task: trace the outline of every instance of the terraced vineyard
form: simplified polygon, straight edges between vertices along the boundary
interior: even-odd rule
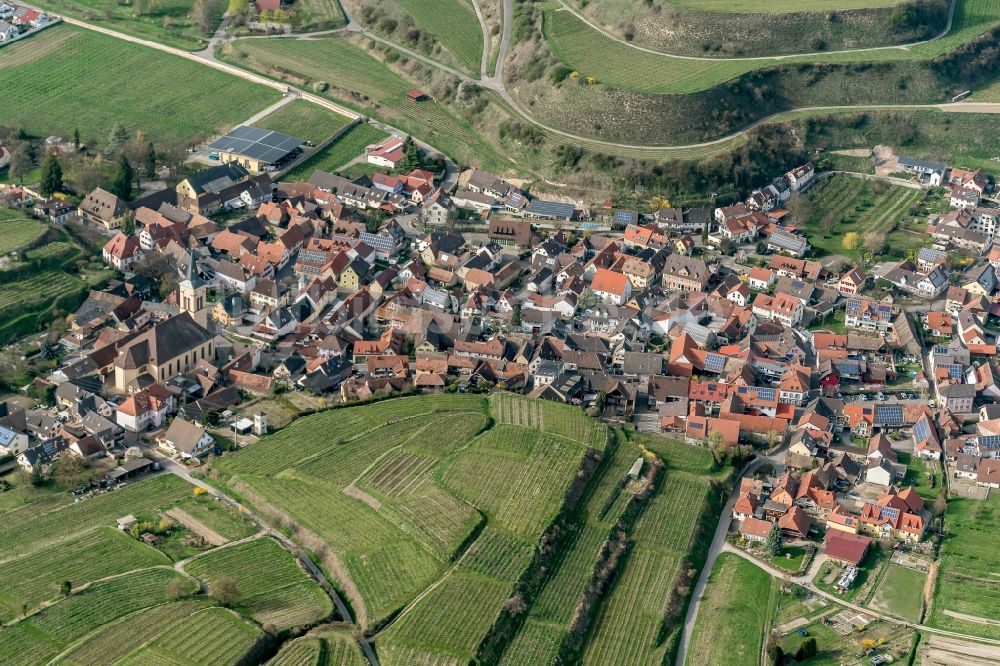
[[[131,654],[122,664],[138,666],[153,663],[207,664],[234,665],[241,664],[252,652],[262,634],[260,630],[247,623],[231,610],[218,607],[210,607],[192,614],[161,634],[146,646]]]
[[[316,104],[300,99],[294,99],[253,125],[256,127],[281,132],[314,144],[318,144],[329,137],[340,128],[352,121],[348,118]]]
[[[0,103],[5,123],[39,136],[58,134],[69,138],[77,126],[84,140],[105,141],[110,127],[120,120],[129,132],[140,130],[157,143],[206,137],[237,124],[253,112],[277,101],[281,93],[175,56],[82,29],[65,25],[52,27],[28,39],[6,47],[0,63]],[[166,70],[172,74],[167,80],[161,75]]]
[[[268,662],[268,666],[319,666],[326,663],[323,654],[325,647],[322,640],[315,636],[305,636],[286,644],[272,660]]]
[[[29,245],[38,240],[47,231],[47,226],[39,221],[22,216],[15,211],[0,208],[0,255],[5,255],[13,251]]]
[[[235,583],[240,595],[235,608],[264,625],[272,625],[278,630],[312,624],[330,616],[333,611],[332,602],[323,590],[298,567],[293,556],[272,539],[265,537],[230,547],[219,549],[189,561],[184,567],[187,572],[208,583],[211,592],[213,582],[229,576]]]
[[[0,663],[10,666],[32,666],[46,662],[91,632],[130,614],[168,602],[167,588],[171,581],[181,577],[168,568],[155,568],[94,584],[82,593],[76,594],[0,631]],[[190,591],[195,587],[192,582]]]
[[[432,34],[438,42],[456,56],[464,64],[466,71],[475,76],[479,74],[483,45],[482,31],[474,10],[465,0],[395,0],[414,20],[418,27]]]
[[[535,400],[510,393],[502,392],[493,395],[490,400],[492,410],[498,423],[504,423],[536,429],[586,444],[603,448],[607,437],[607,430],[604,425],[588,417],[578,408],[549,401]]]
[[[685,586],[689,581],[680,574],[680,564],[683,559],[698,560],[688,548],[703,521],[710,521],[714,526],[715,514],[710,505],[708,480],[682,472],[669,471],[659,483],[660,489],[649,502],[630,535],[635,544],[608,597],[603,601],[584,651],[583,663],[595,665],[613,663],[648,664],[659,663],[672,651],[681,618],[675,617],[664,626],[664,619],[676,606],[671,601],[680,586]]]
[[[340,37],[326,37],[306,41],[283,39],[247,39],[234,41],[223,54],[226,59],[240,66],[254,69],[274,78],[304,82],[326,81],[330,83],[330,89],[324,94],[414,135],[460,162],[477,165],[485,169],[502,172],[515,166],[501,151],[445,106],[435,101],[416,102],[407,98],[405,93],[416,84],[405,79],[352,43]]]
[[[340,560],[336,570],[363,624],[379,622],[433,582],[472,529],[483,519],[473,506],[443,491],[428,473],[427,462],[437,466],[445,456],[466,443],[485,423],[482,398],[455,396],[385,401],[366,407],[328,411],[299,420],[269,438],[265,447],[252,447],[217,461],[216,467],[251,500],[267,510],[286,514],[327,544]]]
[[[7,608],[0,608],[0,619],[11,619],[20,613],[23,603],[32,609],[42,602],[57,599],[60,585],[67,580],[76,580],[79,584],[132,570],[159,565],[167,565],[170,561],[162,553],[111,527],[100,527],[66,543],[61,543],[6,562],[2,566],[3,575],[0,579],[0,599]]]
[[[600,83],[622,89],[650,93],[694,93],[727,82],[745,73],[766,67],[792,63],[869,62],[924,60],[938,56],[978,36],[1000,22],[1000,0],[958,0],[952,31],[944,38],[907,48],[889,47],[881,49],[767,59],[687,59],[640,50],[606,37],[567,11],[547,11],[544,20],[544,34],[554,54],[569,67],[583,76],[594,76]]]

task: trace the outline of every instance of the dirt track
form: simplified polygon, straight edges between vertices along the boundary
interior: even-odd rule
[[[180,508],[174,507],[165,513],[187,527],[200,536],[213,546],[218,546],[226,544],[229,540],[218,533]]]

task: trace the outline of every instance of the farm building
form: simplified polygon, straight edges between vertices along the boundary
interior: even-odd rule
[[[250,126],[239,126],[210,144],[208,148],[224,163],[234,162],[255,173],[261,173],[278,169],[289,162],[300,151],[304,141],[276,131],[261,129]]]
[[[854,566],[858,566],[864,558],[872,541],[871,537],[855,534],[851,534],[838,530],[828,530],[825,536],[826,546],[825,553],[828,558]]]

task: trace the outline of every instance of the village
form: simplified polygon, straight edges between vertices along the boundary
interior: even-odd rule
[[[0,195],[6,204],[58,225],[82,225],[105,236],[102,261],[117,274],[104,288],[91,291],[58,341],[57,363],[28,387],[41,401],[5,403],[0,418],[0,453],[30,473],[44,476],[59,459],[73,456],[101,472],[79,495],[110,487],[165,464],[195,467],[312,411],[396,395],[506,391],[573,405],[607,422],[709,448],[720,459],[755,460],[731,499],[729,546],[845,594],[866,577],[858,571],[902,556],[925,570],[933,556],[928,539],[943,511],[944,474],[953,493],[981,499],[1000,484],[1000,375],[996,364],[1000,284],[1000,247],[993,247],[998,211],[989,199],[991,184],[981,173],[900,158],[913,187],[940,189],[941,211],[927,217],[928,244],[903,261],[857,262],[818,256],[787,208],[825,176],[806,163],[736,204],[713,208],[659,206],[650,212],[538,198],[495,175],[474,169],[450,177],[412,164],[414,146],[400,135],[367,147],[361,157],[372,172],[352,179],[318,170],[306,182],[271,179],[295,159],[302,141],[245,126],[209,145],[211,165],[167,189],[145,193],[129,203],[98,187],[76,205],[11,184]]]

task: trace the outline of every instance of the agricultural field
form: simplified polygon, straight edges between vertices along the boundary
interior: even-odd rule
[[[633,495],[623,483],[630,468],[641,452],[634,444],[620,444],[600,471],[585,499],[575,536],[558,559],[530,610],[524,624],[506,650],[501,663],[507,666],[553,663],[570,629],[577,607],[583,600],[602,546],[622,516]]]
[[[602,602],[583,653],[583,664],[629,663],[634,664],[660,663],[671,651],[677,635],[677,623],[668,621],[664,630],[665,616],[677,617],[686,594],[681,588],[689,589],[692,580],[680,571],[682,559],[697,563],[704,556],[688,549],[698,531],[714,526],[717,512],[710,501],[709,484],[706,479],[683,472],[667,471],[659,482],[657,492],[652,496],[630,534],[635,543],[608,596]],[[672,526],[664,532],[664,521]]]
[[[504,423],[536,429],[603,449],[608,431],[604,425],[588,417],[578,408],[549,401],[531,399],[510,393],[500,392],[490,397],[491,409],[497,422]]]
[[[98,583],[0,631],[0,662],[10,666],[31,666],[44,663],[98,629],[128,615],[169,602],[167,589],[171,582],[182,577],[169,568],[154,568]],[[80,664],[94,663],[81,658]],[[191,582],[189,592],[193,592],[196,586]],[[93,640],[100,640],[100,634],[96,634]],[[83,650],[85,643],[74,650]]]
[[[285,644],[280,652],[269,662],[267,666],[369,666],[355,638],[347,630],[332,630],[317,634],[311,634]]]
[[[873,595],[868,604],[873,609],[896,616],[913,623],[919,622],[922,608],[924,591],[927,575],[923,572],[890,563],[886,567],[884,572]]]
[[[104,142],[112,126],[120,120],[130,133],[140,130],[155,142],[180,143],[206,138],[237,125],[252,113],[279,100],[279,92],[172,55],[68,25],[52,27],[27,40],[5,47],[0,66],[0,101],[5,123],[21,126],[30,134],[42,136],[58,134],[69,138],[77,127],[83,140]],[[163,71],[171,72],[169,79],[162,78]]]
[[[249,537],[258,531],[256,524],[248,518],[207,494],[185,498],[173,506],[221,536],[228,541],[233,541]]]
[[[194,51],[204,49],[212,32],[221,19],[226,6],[222,3],[215,3],[211,30],[202,32],[192,17],[193,0],[159,0],[140,16],[135,9],[138,5],[113,2],[109,0],[46,0],[41,6],[58,14],[91,22],[101,27],[141,38],[159,42],[181,49]]]
[[[952,31],[944,38],[907,48],[887,47],[882,49],[777,58],[738,59],[687,59],[640,50],[606,37],[567,11],[546,11],[544,18],[544,34],[555,56],[582,77],[593,77],[602,84],[626,90],[651,93],[689,93],[701,91],[726,82],[748,72],[768,67],[794,63],[920,61],[936,57],[961,44],[975,38],[1000,22],[1000,0],[958,0]],[[831,99],[826,103],[833,104],[841,101]]]
[[[250,39],[238,40],[227,45],[219,55],[236,65],[257,71],[273,78],[301,85],[324,81],[329,83],[329,89],[323,94],[411,134],[460,162],[502,173],[516,166],[498,146],[488,141],[468,123],[437,101],[416,102],[406,98],[406,91],[416,86],[416,82],[404,78],[360,47],[341,37],[324,37],[305,41],[285,39],[270,40]]]
[[[26,217],[12,210],[0,209],[0,255],[5,255],[35,243],[48,229],[47,225],[37,220]]]
[[[60,585],[67,580],[76,585],[137,569],[168,564],[169,560],[160,552],[112,527],[101,527],[67,543],[61,543],[3,563],[3,576],[0,582],[0,619],[9,620],[20,614],[23,604],[31,610],[43,602],[58,599]]]
[[[737,666],[757,662],[773,618],[778,585],[776,580],[760,568],[735,554],[722,553],[717,559],[709,578],[692,635],[686,664],[712,664]]]
[[[800,212],[794,213],[794,224],[806,234],[815,252],[821,255],[838,254],[857,259],[861,251],[866,249],[866,243],[873,243],[872,247],[885,247],[885,253],[900,258],[905,258],[907,250],[920,247],[928,242],[927,235],[907,231],[898,227],[912,219],[911,209],[921,198],[920,190],[836,174],[820,180],[804,194]],[[858,247],[844,248],[844,236],[851,231],[859,235]]]
[[[130,514],[151,513],[191,494],[191,486],[175,476],[166,475],[151,479],[102,495],[41,513],[31,504],[3,513],[4,530],[0,530],[0,564],[84,537],[89,533],[102,527],[113,527],[117,518]],[[73,584],[84,584],[84,580],[76,580]]]
[[[747,2],[727,3],[714,0],[702,3],[689,0],[678,0],[654,7],[618,0],[601,0],[597,2],[571,0],[568,4],[592,22],[618,38],[660,53],[706,57],[766,56],[877,47],[918,41],[939,35],[946,22],[946,11],[925,18],[917,25],[895,25],[891,19],[893,1],[828,3],[822,6],[794,1],[765,4]],[[754,38],[764,29],[773,37],[769,41]]]
[[[478,438],[473,445],[459,453],[449,464],[442,477],[443,486],[477,506],[492,519],[525,538],[541,533],[560,506],[566,487],[565,479],[573,477],[585,450],[579,443],[520,427],[499,425]]]
[[[480,71],[483,46],[482,30],[472,6],[465,0],[394,0],[394,2],[413,18],[418,27],[432,34],[439,43],[459,59],[467,72],[477,77]]]
[[[370,124],[362,123],[351,128],[326,148],[310,156],[284,176],[284,180],[301,181],[308,181],[312,174],[317,170],[333,173],[340,172],[349,163],[356,158],[363,155],[367,146],[378,143],[389,135]]]
[[[994,575],[1000,568],[1000,544],[992,527],[1000,517],[1000,496],[992,492],[987,500],[949,498],[945,521],[945,537],[940,548],[940,566],[937,577],[935,594],[926,623],[933,626],[978,636],[1000,638],[1000,627],[982,620],[996,620],[996,609],[1000,603],[1000,584]]]
[[[265,446],[253,447],[216,461],[216,467],[239,492],[270,515],[287,515],[328,545],[340,561],[335,571],[364,624],[380,622],[432,582],[482,517],[470,504],[444,491],[430,474],[429,461],[437,468],[443,458],[472,438],[485,424],[482,399],[470,396],[402,398],[359,408],[329,410],[300,420],[266,439]]]
[[[145,646],[134,652],[120,663],[138,666],[152,663],[173,664],[229,664],[234,666],[246,662],[262,635],[261,630],[245,621],[232,611],[221,607],[209,607],[190,615],[159,635]]]
[[[301,139],[313,145],[321,143],[340,128],[348,124],[351,120],[326,108],[302,99],[294,99],[254,124],[255,127],[276,131]]]
[[[212,583],[229,576],[234,582],[240,594],[234,608],[264,625],[272,625],[278,630],[312,624],[328,617],[333,611],[332,601],[320,587],[300,569],[293,555],[284,549],[273,539],[265,537],[241,544],[215,550],[186,562],[184,567],[187,572],[208,584],[211,593]]]
[[[710,475],[718,471],[711,452],[705,448],[691,445],[681,441],[667,437],[646,434],[626,433],[634,441],[652,451],[662,459],[668,470],[680,471],[698,475]]]
[[[339,0],[299,0],[298,7],[308,17],[304,28],[308,30],[324,30],[336,28],[342,26],[345,22],[344,14],[340,4]]]

